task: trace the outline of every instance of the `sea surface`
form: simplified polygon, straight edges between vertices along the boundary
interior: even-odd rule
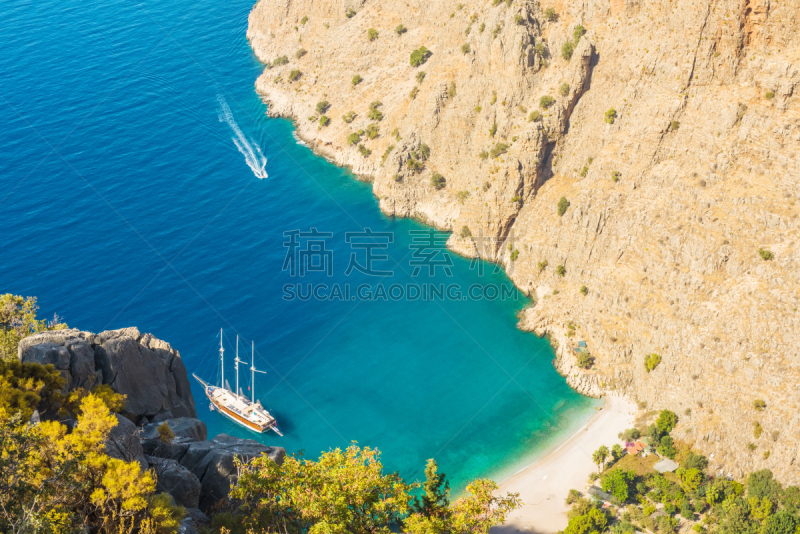
[[[516,329],[516,313],[531,303],[515,290],[503,298],[491,298],[500,287],[511,288],[508,278],[489,264],[447,255],[441,247],[446,235],[430,235],[421,223],[382,216],[369,186],[296,142],[290,121],[269,119],[253,87],[261,68],[244,37],[252,0],[183,0],[137,1],[13,0],[0,3],[0,216],[2,231],[0,292],[38,296],[42,315],[59,314],[70,326],[95,332],[134,325],[167,341],[180,351],[188,369],[211,382],[219,380],[219,333],[222,328],[226,361],[225,378],[235,388],[234,358],[237,334],[243,362],[239,388],[249,396],[251,346],[255,352],[257,397],[277,417],[286,436],[256,435],[210,412],[200,386],[192,381],[196,405],[212,436],[222,432],[255,439],[315,458],[322,451],[352,443],[380,448],[385,466],[410,479],[420,479],[426,459],[434,457],[459,492],[472,477],[503,478],[585,422],[598,402],[575,394],[551,366],[553,351],[546,341]],[[415,299],[408,299],[409,284],[427,292]],[[307,297],[309,284],[323,298]],[[450,286],[450,298],[434,294]],[[465,296],[472,285],[480,299]]]

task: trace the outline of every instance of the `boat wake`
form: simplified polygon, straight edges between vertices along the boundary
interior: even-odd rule
[[[222,95],[218,95],[218,100],[222,108],[222,112],[219,116],[220,122],[227,122],[235,135],[231,138],[241,154],[245,156],[245,161],[257,178],[264,179],[268,177],[265,167],[267,163],[267,159],[261,151],[259,146],[253,140],[246,137],[243,133],[234,119],[233,115],[226,101]]]

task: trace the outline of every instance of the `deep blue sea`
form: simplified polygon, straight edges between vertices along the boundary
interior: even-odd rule
[[[511,287],[506,275],[430,246],[423,224],[382,216],[369,185],[312,153],[293,139],[291,121],[269,119],[253,85],[261,69],[244,36],[252,0],[167,0],[142,2],[127,0],[11,0],[0,4],[0,218],[3,228],[0,261],[0,292],[38,296],[42,315],[57,313],[71,326],[95,332],[134,325],[169,342],[181,352],[188,369],[214,382],[218,376],[219,329],[224,328],[226,377],[232,385],[236,334],[241,335],[241,358],[249,361],[251,341],[255,343],[257,367],[268,372],[257,377],[257,395],[279,420],[286,437],[252,434],[210,412],[199,384],[193,384],[198,411],[213,435],[223,432],[249,437],[315,458],[322,451],[353,442],[380,448],[386,466],[411,479],[420,478],[426,458],[435,457],[457,492],[467,480],[481,475],[501,479],[587,420],[597,402],[574,393],[551,366],[553,354],[547,342],[515,328],[517,312],[530,303],[524,298],[462,298],[469,287]],[[451,298],[383,299],[377,284],[398,293],[407,284],[461,287]],[[351,285],[341,299],[306,299],[308,283],[323,297]],[[301,298],[286,299],[286,284],[302,284]],[[367,299],[350,300],[359,284],[368,284]],[[392,236],[353,237],[366,229]],[[249,395],[249,373],[242,373],[242,390]]]

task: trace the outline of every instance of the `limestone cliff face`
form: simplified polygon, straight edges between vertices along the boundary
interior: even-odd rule
[[[625,393],[655,409],[670,408],[681,416],[678,435],[712,457],[712,468],[738,474],[768,466],[785,482],[800,483],[796,457],[800,443],[800,329],[798,323],[797,185],[800,180],[800,108],[794,94],[800,81],[799,1],[722,0],[709,3],[685,0],[498,1],[430,2],[416,0],[260,0],[251,13],[248,36],[258,57],[266,63],[285,55],[289,63],[268,67],[255,85],[273,115],[295,118],[298,132],[313,148],[372,180],[383,212],[423,220],[453,232],[448,245],[456,251],[502,263],[517,286],[537,297],[537,305],[525,311],[520,326],[552,337],[558,347],[556,364],[572,386],[588,394]],[[593,370],[579,370],[571,347],[576,339],[585,339],[597,362]],[[377,124],[378,136],[350,145],[347,136]],[[422,66],[411,67],[409,54],[423,45],[432,53]],[[650,352],[662,355],[662,363],[648,374],[642,361]],[[316,104],[328,100],[330,125],[320,126]],[[431,187],[433,172],[447,179],[444,189]],[[371,102],[380,102],[381,121],[369,117]],[[561,217],[556,208],[562,195],[571,205]],[[560,54],[565,43],[575,43],[569,60]],[[756,439],[752,422],[759,421],[766,432]],[[542,110],[540,98],[549,94],[555,102]],[[754,399],[766,400],[766,410],[755,411]],[[770,250],[774,259],[762,260],[758,249]],[[553,8],[558,18],[547,21],[546,9]],[[352,110],[356,116],[349,124],[341,117]],[[578,24],[588,31],[575,41]],[[288,81],[292,70],[301,71],[299,79]],[[377,39],[369,40],[368,29],[377,29]],[[533,110],[541,113],[541,120],[529,120]]]

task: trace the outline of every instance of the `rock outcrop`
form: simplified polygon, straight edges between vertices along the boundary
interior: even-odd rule
[[[134,327],[94,334],[73,329],[43,332],[23,339],[19,344],[18,353],[20,361],[54,365],[64,376],[69,390],[81,387],[89,390],[96,385],[108,384],[115,392],[127,395],[123,415],[137,423],[144,418],[152,419],[168,411],[171,417],[197,417],[185,367],[179,353],[167,343],[147,334],[142,334]]]
[[[315,150],[374,182],[373,190],[384,213],[419,219],[453,233],[447,243],[453,250],[503,264],[515,284],[538,300],[521,315],[520,326],[558,341],[556,365],[571,385],[588,394],[625,393],[653,409],[672,408],[681,418],[675,434],[711,457],[711,468],[738,476],[766,466],[785,482],[798,483],[797,452],[800,447],[800,330],[797,312],[800,301],[797,191],[800,178],[800,105],[795,95],[800,79],[797,22],[800,0],[783,3],[601,0],[573,3],[525,0],[506,2],[465,1],[457,5],[416,0],[260,0],[250,14],[248,36],[257,56],[269,66],[255,84],[273,115],[294,118],[298,134]],[[577,339],[585,339],[596,361],[593,370],[581,370],[571,349]],[[421,67],[410,66],[410,52],[423,46],[430,52]],[[658,352],[663,362],[649,373],[644,369],[644,357]],[[320,108],[332,122],[322,127],[316,104],[328,102]],[[433,172],[446,178],[443,189],[432,186]],[[570,205],[561,216],[556,208],[562,196]],[[753,400],[764,399],[768,408],[757,412]],[[754,420],[767,431],[754,438]]]

